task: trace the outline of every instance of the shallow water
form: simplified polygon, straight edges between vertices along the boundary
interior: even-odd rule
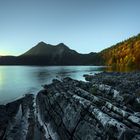
[[[56,78],[59,79],[69,76],[75,79],[82,80],[84,80],[83,74],[93,74],[101,72],[105,70],[105,67],[97,66],[47,66],[43,67],[35,66],[0,66],[0,104],[6,103],[21,97],[26,94],[29,93],[36,93],[41,89],[42,89],[41,85],[51,83],[52,79]]]

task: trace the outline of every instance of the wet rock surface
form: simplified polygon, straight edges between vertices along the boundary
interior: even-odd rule
[[[33,101],[34,97],[33,95],[29,94],[30,95],[25,95],[25,97],[11,103],[9,103],[6,105],[0,106],[0,108],[4,107],[4,110],[0,110],[0,114],[4,114],[1,116],[0,117],[0,133],[4,133],[0,137],[1,140],[23,140],[28,139],[29,135],[33,135],[34,133],[35,132],[30,130],[30,125],[32,124],[31,120],[35,120],[34,117]],[[1,120],[3,119],[4,121]]]
[[[27,95],[23,98],[12,103],[8,104],[4,106],[0,106],[0,139],[5,140],[140,140],[140,89],[140,73],[105,73],[107,72],[93,75],[85,75],[87,82],[80,81],[69,78],[65,78],[60,81],[55,78],[52,83],[48,85],[44,85],[42,90],[35,96],[31,95]]]
[[[99,93],[103,95],[100,96],[104,96],[109,99],[112,99],[112,101],[119,103],[122,105],[126,105],[127,107],[133,111],[140,112],[140,73],[138,72],[125,73],[111,72],[103,72],[105,73],[96,74],[95,76],[85,75],[85,79],[91,83],[92,83],[93,87],[92,89],[95,90],[97,89],[98,91],[97,92],[99,96]],[[107,94],[104,94],[105,93]]]

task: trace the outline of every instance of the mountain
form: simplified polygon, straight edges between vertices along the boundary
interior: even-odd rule
[[[100,61],[101,62],[99,57],[97,53],[81,54],[71,49],[67,46],[65,44],[61,43],[57,45],[53,45],[47,44],[43,42],[41,42],[23,54],[17,57],[10,56],[8,57],[1,57],[0,60],[0,64],[16,65],[98,65]]]
[[[28,56],[37,57],[47,57],[47,56],[51,57],[52,60],[53,58],[56,62],[55,58],[58,59],[59,59],[66,55],[71,55],[71,56],[75,55],[79,55],[79,53],[75,52],[77,51],[72,50],[65,45],[66,44],[61,43],[55,46],[56,45],[45,44],[47,43],[41,42],[39,43],[34,47],[29,50],[20,56],[21,57],[30,57]]]
[[[17,57],[13,56],[0,56],[0,65],[17,65],[18,63]]]
[[[105,49],[102,51],[98,53],[81,54],[71,49],[67,46],[65,44],[61,43],[57,45],[53,45],[47,44],[43,42],[38,43],[38,44],[23,54],[17,57],[11,56],[1,56],[0,59],[0,65],[105,65],[121,67],[133,67],[140,68],[140,34],[136,35],[138,36],[134,36],[128,39],[114,45],[109,48]]]
[[[73,53],[71,52],[76,53],[76,51],[74,51],[68,48],[65,44],[61,43],[55,46],[53,45],[47,44],[43,42],[38,43],[35,47],[34,47],[29,50],[23,54],[21,55],[24,56],[42,56],[51,55],[56,56],[63,55],[63,53],[67,52],[71,53]]]
[[[105,65],[108,65],[122,67],[133,67],[140,68],[140,34],[136,35],[138,36],[134,36],[115,45],[100,52],[99,54],[102,58],[102,61],[103,59]]]

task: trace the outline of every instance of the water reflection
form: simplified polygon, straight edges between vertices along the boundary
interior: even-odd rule
[[[105,68],[104,67],[90,66],[59,66],[47,67],[43,67],[19,66],[0,66],[0,104],[6,103],[12,100],[20,97],[27,93],[36,93],[41,89],[41,85],[51,83],[52,79],[57,78],[57,79],[61,79],[65,77],[69,76],[75,79],[82,80],[84,80],[83,74],[92,74],[101,72],[105,70]]]
[[[39,82],[43,83],[42,82],[46,80],[46,79],[49,75],[49,74],[48,70],[43,67],[41,68],[36,69],[33,73],[30,74],[34,74],[33,75],[37,81],[37,84]]]
[[[140,71],[140,70],[135,68],[129,67],[124,67],[116,66],[118,67],[113,67],[109,66],[111,67],[106,67],[106,71],[111,72],[127,72]]]
[[[4,83],[4,71],[2,69],[0,72],[0,87],[2,87]]]

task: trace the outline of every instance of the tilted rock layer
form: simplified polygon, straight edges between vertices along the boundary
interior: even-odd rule
[[[38,93],[39,94],[35,97],[32,95],[28,95],[22,99],[13,103],[16,104],[16,111],[9,117],[18,119],[12,124],[10,119],[0,132],[3,132],[3,135],[1,135],[1,139],[17,139],[13,136],[22,136],[18,139],[37,140],[140,140],[140,106],[139,85],[140,73],[103,73],[92,76],[85,75],[88,82],[86,82],[70,79],[72,78],[65,78],[60,81],[58,80],[53,80],[52,84],[44,85],[44,89]],[[11,127],[6,127],[8,125]]]

